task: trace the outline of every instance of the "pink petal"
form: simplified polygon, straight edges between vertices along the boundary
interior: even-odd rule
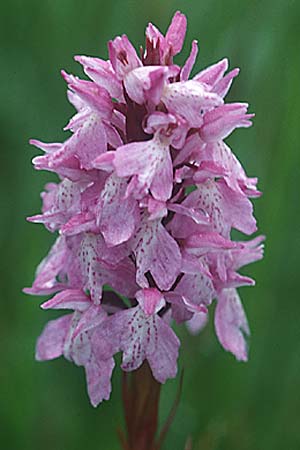
[[[107,139],[107,141],[110,145],[111,147],[115,148],[115,149],[124,144],[124,143],[119,133],[115,127],[110,124],[106,123],[108,122],[103,122],[104,127]]]
[[[244,192],[248,196],[258,196],[259,194],[256,188],[257,179],[248,178],[241,164],[228,146],[224,142],[220,141],[218,142],[214,142],[204,145],[198,152],[199,158],[203,161],[198,169],[201,170],[204,164],[212,163],[213,164],[218,164],[223,168],[224,172],[223,176],[228,186],[232,189],[240,193]],[[201,174],[196,172],[194,176],[195,181],[200,180]]]
[[[217,83],[222,79],[224,74],[228,68],[228,62],[227,58],[224,58],[224,59],[210,66],[203,70],[193,78],[196,81],[207,84],[211,86],[213,86]]]
[[[154,144],[153,146],[152,141],[148,141],[144,142],[136,142],[127,144],[118,148],[114,155],[113,163],[115,167],[118,176],[122,177],[126,177],[134,175],[146,175],[149,171],[149,166],[151,167],[155,164],[155,160],[153,156],[149,164],[148,160],[155,151]],[[154,175],[152,172],[151,177],[151,182]]]
[[[184,303],[183,298],[181,295],[175,292],[170,292],[165,294],[165,295],[167,299],[171,304],[171,318],[174,319],[177,324],[181,324],[191,319],[193,315],[193,313],[188,309]]]
[[[80,311],[85,311],[91,304],[90,300],[82,290],[76,289],[66,289],[61,292],[57,294],[51,299],[43,303],[41,306],[42,309],[70,309]]]
[[[70,217],[80,211],[80,188],[78,183],[75,183],[65,178],[62,182],[57,185],[53,183],[46,186],[47,192],[42,192],[41,196],[43,200],[43,214],[38,215],[27,218],[28,221],[38,223],[44,223],[47,228],[51,231],[54,231],[66,222],[67,222]]]
[[[169,145],[160,141],[159,137],[154,137],[151,141],[131,143],[118,148],[115,154],[114,164],[118,176],[125,177],[136,175],[134,189],[140,197],[140,192],[146,192],[149,188],[156,200],[166,201],[171,195],[173,186],[172,163],[169,151]]]
[[[69,88],[67,92],[67,96],[70,102],[76,108],[77,112],[69,121],[67,125],[64,128],[64,130],[70,130],[74,132],[83,125],[83,124],[88,118],[92,110],[98,111],[96,105],[94,106],[87,101],[85,101],[76,93],[72,91],[69,84]],[[111,115],[111,105],[110,107],[110,117]]]
[[[253,206],[251,202],[245,196],[230,189],[225,184],[220,182],[219,185],[219,191],[222,195],[226,206],[226,210],[228,221],[231,221],[233,227],[244,233],[249,235],[253,233],[257,230],[256,221],[253,215]]]
[[[61,144],[59,143],[45,143],[35,139],[30,139],[29,143],[42,150],[46,153],[52,153],[59,149],[61,146]]]
[[[85,367],[87,382],[89,396],[92,404],[95,406],[104,399],[108,399],[110,394],[111,388],[110,380],[114,364],[113,358],[110,356],[104,359],[98,357],[96,350],[100,343],[94,340],[94,332],[93,327],[99,326],[105,320],[106,315],[100,307],[92,306],[83,314],[77,313],[73,314],[72,322],[69,329],[68,335],[65,341],[63,351],[66,358],[72,361],[77,365]]]
[[[194,155],[198,155],[201,151],[207,144],[202,141],[199,136],[199,133],[195,133],[190,136],[186,139],[185,144],[181,150],[178,153],[174,161],[174,166],[180,165],[181,164],[185,162],[190,162],[194,160]]]
[[[96,210],[97,224],[101,231],[108,246],[114,246],[122,243],[128,241],[135,231],[135,228],[139,221],[139,211],[137,201],[131,197],[124,198],[126,192],[127,184],[126,179],[122,179],[113,174],[107,179],[105,186],[100,195]]]
[[[186,207],[203,210],[210,218],[212,230],[220,234],[225,238],[229,238],[231,228],[233,227],[247,234],[251,234],[256,231],[256,222],[253,213],[253,207],[251,203],[244,194],[238,193],[232,190],[222,181],[216,182],[212,180],[207,180],[206,182],[199,185],[197,189],[190,194],[182,204]],[[189,218],[185,218],[176,216],[173,220],[170,227],[174,235],[179,238],[185,238],[193,234],[205,231],[201,225],[197,225]]]
[[[80,162],[81,168],[88,169],[93,169],[92,161],[98,156],[107,150],[107,141],[105,131],[102,123],[99,117],[91,114],[89,118],[85,123],[69,140],[65,142],[61,151],[61,155],[54,155],[56,156],[53,160],[53,164],[56,168],[64,159],[66,154],[75,154],[78,158]]]
[[[128,321],[121,335],[121,340],[120,347],[123,352],[122,365],[122,369],[126,371],[131,371],[136,369],[141,366],[147,355],[147,351],[153,352],[157,349],[158,343],[157,344],[158,336],[156,330],[156,324],[155,317],[151,316],[149,317],[145,315],[141,308],[137,307],[130,310],[131,314],[128,317]]]
[[[70,236],[78,234],[84,232],[94,232],[96,231],[96,227],[95,218],[93,214],[89,212],[85,213],[80,213],[72,217],[66,224],[61,227],[60,231],[62,234]]]
[[[249,277],[241,275],[235,272],[228,270],[227,278],[225,283],[221,284],[222,287],[227,288],[236,288],[244,286],[254,286],[256,281]]]
[[[147,117],[146,125],[144,127],[145,132],[149,134],[152,134],[159,130],[162,130],[166,132],[166,131],[175,125],[176,125],[176,117],[173,115],[158,111],[156,111],[152,113]]]
[[[153,178],[150,189],[153,196],[156,200],[165,201],[171,197],[173,185],[173,168],[172,161],[170,153],[168,149],[164,149],[164,153],[162,153],[160,158],[157,163],[157,167],[155,175]]]
[[[112,151],[107,151],[96,158],[93,162],[93,166],[97,169],[109,172],[111,172],[115,169],[113,164],[115,157],[116,152]]]
[[[107,248],[101,235],[95,235],[88,233],[83,236],[79,253],[81,276],[84,289],[89,289],[92,300],[96,305],[101,303],[103,285],[108,284],[114,289],[122,295],[133,297],[138,288],[135,282],[135,270],[133,262],[128,258],[125,257],[128,251],[126,247],[122,246],[118,246],[111,248]]]
[[[208,215],[207,215],[202,211],[204,210],[198,210],[194,208],[190,207],[190,208],[186,207],[183,205],[169,202],[168,205],[168,209],[171,211],[175,212],[180,215],[187,216],[185,217],[190,217],[196,224],[200,224],[207,225],[210,223]]]
[[[148,116],[144,127],[144,131],[149,134],[152,134],[158,131],[161,133],[158,133],[162,140],[167,139],[172,146],[177,149],[181,149],[185,142],[187,133],[189,129],[189,126],[185,119],[180,116],[166,113],[164,112],[155,111]]]
[[[146,315],[149,316],[155,314],[161,310],[165,305],[165,301],[163,296],[160,291],[159,291],[155,288],[148,288],[140,290],[136,293],[136,299],[138,300],[139,304]]]
[[[219,234],[214,232],[208,232],[204,233],[200,233],[194,234],[188,238],[185,243],[186,250],[191,253],[200,255],[205,253],[209,251],[209,252],[223,250],[233,249],[238,247],[237,243],[223,237]]]
[[[233,251],[232,254],[233,259],[235,268],[237,269],[248,264],[259,260],[263,258],[264,244],[262,243],[265,239],[265,236],[261,235],[247,242],[243,242],[243,248]]]
[[[149,221],[145,220],[141,226],[134,239],[133,248],[136,258],[136,264],[137,268],[136,277],[137,283],[142,287],[148,287],[148,283],[145,278],[144,274],[148,271],[150,271],[160,290],[169,290],[179,274],[181,266],[181,254],[177,243],[169,234],[164,227],[159,221]]]
[[[83,56],[75,56],[75,60],[81,64],[82,64],[85,72],[95,83],[104,88],[108,91],[112,98],[114,98],[120,101],[123,101],[122,83],[118,80],[110,62],[111,61],[105,61],[98,58]]]
[[[218,106],[222,104],[223,100],[216,94],[208,91],[202,84],[192,80],[177,82],[165,86],[162,98],[169,112],[179,114],[187,120],[191,127],[197,127],[201,126],[203,121],[201,113],[202,109]]]
[[[198,43],[195,39],[192,43],[192,46],[190,54],[184,65],[181,70],[180,75],[180,81],[184,81],[188,80],[189,77],[195,62],[198,52]]]
[[[158,315],[146,316],[140,307],[136,307],[124,312],[118,313],[117,318],[113,317],[112,321],[118,321],[119,325],[122,317],[124,328],[119,331],[120,335],[120,348],[123,352],[122,369],[128,371],[137,369],[145,359],[148,359],[150,365],[154,376],[159,382],[164,383],[168,377],[176,377],[177,369],[177,365],[178,349],[180,344],[178,339],[169,326]]]
[[[58,318],[47,323],[42,333],[38,339],[36,349],[36,359],[40,361],[45,360],[49,360],[54,359],[62,355],[64,346],[65,339],[69,329],[72,319],[72,314],[71,314]]]
[[[193,317],[185,323],[189,331],[192,335],[197,335],[206,325],[208,321],[208,314],[203,312],[198,312],[200,313],[195,313]]]
[[[141,105],[149,100],[153,105],[157,105],[160,101],[164,85],[166,80],[170,74],[170,69],[168,67],[158,66],[143,66],[130,71],[124,79],[124,86],[130,98],[136,103]]]
[[[85,366],[88,393],[91,403],[95,408],[98,404],[104,400],[108,400],[110,396],[111,390],[111,378],[113,369],[115,364],[113,358],[107,360],[97,361],[93,359],[87,364]]]
[[[90,301],[89,307],[84,310],[81,315],[73,331],[72,338],[76,344],[78,341],[80,346],[80,339],[75,339],[81,335],[86,335],[90,331],[94,329],[103,323],[107,319],[107,315],[103,308],[99,305],[93,305]]]
[[[196,274],[185,274],[180,281],[176,287],[175,292],[180,295],[187,300],[189,304],[199,305],[209,305],[212,301],[216,294],[211,278],[202,273]]]
[[[165,39],[162,33],[158,30],[156,26],[151,23],[149,23],[146,29],[146,37],[151,43],[154,49],[155,48],[156,48],[163,43]]]
[[[107,141],[105,131],[100,117],[95,113],[90,113],[87,120],[80,126],[70,138],[55,151],[46,155],[46,156],[34,158],[33,163],[39,168],[44,168],[48,170],[53,170],[59,172],[60,167],[68,167],[69,161],[71,161],[74,156],[78,158],[80,163],[80,168],[85,169],[93,169],[92,161],[107,149]]]
[[[116,37],[113,41],[108,42],[109,57],[110,61],[118,79],[122,80],[127,73],[136,68],[142,65],[141,61],[138,57],[134,48],[126,35]]]
[[[69,75],[65,71],[61,71],[62,75],[67,82],[70,88],[84,103],[84,105],[96,110],[100,114],[101,118],[110,120],[112,113],[113,106],[111,99],[107,91],[103,88],[92,82],[84,80],[80,80],[79,78]]]
[[[180,342],[176,335],[167,323],[159,317],[157,317],[156,326],[157,327],[156,332],[158,336],[158,344],[155,350],[150,355],[147,350],[148,355],[147,357],[154,377],[161,383],[165,383],[168,378],[175,378],[177,374],[177,361],[179,350]]]
[[[241,103],[234,103],[230,104],[226,104],[218,107],[206,113],[204,117],[204,122],[200,132],[200,137],[206,142],[219,141],[226,138],[235,128],[248,127],[252,124],[249,119],[254,116],[251,114],[246,114],[248,105]]]
[[[100,265],[98,261],[97,248],[97,236],[89,233],[85,235],[82,241],[79,254],[82,279],[83,284],[83,288],[90,291],[91,298],[95,304],[99,304],[102,296],[102,288],[106,281],[105,277],[105,273],[101,269]]]
[[[70,90],[67,91],[67,96],[69,101],[74,107],[78,112],[86,108],[85,103],[76,93]]]
[[[109,266],[109,267],[114,268],[118,266],[122,260],[128,257],[130,253],[130,246],[126,243],[125,243],[111,247],[108,247],[104,239],[101,234],[97,233],[96,247],[97,257],[98,261],[103,262]]]
[[[155,65],[163,63],[163,56],[165,48],[165,39],[161,32],[156,28],[153,24],[149,23],[146,29],[146,41],[145,50],[143,56],[143,65]]]
[[[201,273],[210,278],[213,278],[209,270],[207,263],[203,259],[196,256],[190,253],[188,253],[184,248],[182,251],[182,272],[188,274],[196,274]]]
[[[249,336],[250,333],[247,321],[238,293],[235,289],[225,289],[218,297],[218,301],[215,313],[215,327],[218,338],[224,349],[233,353],[238,360],[247,361],[248,358],[247,343],[244,336]]]
[[[221,97],[224,98],[228,92],[231,86],[233,79],[238,75],[240,70],[239,68],[235,68],[226,75],[214,85],[213,90],[216,93]]]
[[[162,201],[156,200],[150,196],[148,198],[147,206],[149,214],[149,220],[161,219],[166,216],[167,216],[168,211],[166,205],[166,203]],[[141,203],[140,206],[142,206]]]
[[[38,295],[46,295],[54,292],[60,289],[64,285],[57,281],[57,277],[63,270],[67,261],[68,255],[68,249],[66,244],[65,237],[58,237],[47,256],[45,257],[39,265],[36,272],[36,277],[34,282],[32,288],[27,288],[23,290],[27,293]]]
[[[181,51],[184,41],[186,32],[187,24],[187,20],[184,14],[179,11],[177,11],[173,17],[170,25],[167,31],[165,38],[166,42],[170,46],[171,50],[171,55],[173,56],[177,54]]]

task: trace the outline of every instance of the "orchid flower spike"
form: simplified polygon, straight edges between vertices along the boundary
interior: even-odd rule
[[[37,360],[48,360],[62,356],[85,369],[90,400],[94,407],[110,396],[114,356],[118,351],[123,353],[122,371],[136,370],[146,359],[155,378],[160,384],[176,375],[180,342],[172,328],[173,322],[185,323],[193,334],[206,325],[210,304],[216,301],[215,320],[216,334],[222,346],[239,360],[246,361],[249,327],[237,289],[241,286],[254,284],[253,280],[237,272],[242,266],[261,259],[263,255],[263,237],[237,242],[232,240],[231,232],[234,228],[249,236],[258,230],[250,197],[258,197],[257,179],[247,176],[241,164],[224,140],[236,128],[250,126],[253,115],[247,112],[248,103],[225,103],[225,97],[239,69],[228,72],[228,60],[223,59],[190,78],[198,50],[197,41],[193,41],[190,54],[182,68],[174,63],[174,57],[182,50],[186,29],[186,17],[178,11],[164,36],[152,23],[147,26],[145,48],[139,55],[125,34],[117,37],[108,43],[109,60],[83,56],[76,57],[90,81],[80,79],[63,71],[62,75],[67,84],[69,99],[76,111],[66,128],[73,133],[64,142],[48,144],[37,140],[29,141],[45,153],[33,159],[34,168],[57,173],[60,182],[47,184],[42,195],[42,212],[27,219],[42,224],[50,231],[58,234],[53,247],[38,267],[32,287],[25,289],[28,294],[54,296],[42,305],[43,309],[68,309],[70,313],[48,323],[37,341],[36,356]]]

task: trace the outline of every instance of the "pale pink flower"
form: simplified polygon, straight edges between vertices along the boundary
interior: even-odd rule
[[[62,143],[47,144],[36,140],[29,141],[45,153],[33,159],[35,169],[56,172],[60,183],[48,183],[42,195],[42,213],[28,218],[33,222],[43,223],[49,231],[60,233],[47,257],[39,264],[32,287],[24,290],[28,293],[38,295],[56,294],[42,305],[43,309],[68,309],[73,312],[48,323],[38,340],[36,354],[37,360],[47,360],[62,356],[85,368],[90,399],[94,406],[111,395],[110,380],[116,352],[124,353],[121,368],[125,371],[136,370],[146,359],[156,380],[162,383],[176,375],[180,342],[172,328],[172,322],[185,323],[192,333],[198,332],[207,323],[210,304],[216,300],[215,323],[216,333],[221,344],[239,360],[247,360],[248,323],[237,290],[239,286],[255,284],[252,279],[237,272],[242,266],[263,258],[262,236],[249,241],[235,242],[231,237],[232,228],[251,236],[257,229],[250,197],[258,197],[257,178],[248,178],[241,164],[223,140],[238,127],[250,127],[253,114],[248,114],[248,103],[225,103],[225,97],[239,69],[228,71],[228,59],[222,59],[189,79],[198,51],[197,41],[193,41],[190,54],[182,68],[175,64],[172,58],[182,50],[186,29],[186,17],[178,11],[174,16],[165,36],[152,23],[147,26],[145,48],[139,55],[126,36],[117,37],[108,44],[109,60],[76,55],[90,81],[80,79],[63,71],[62,75],[68,86],[68,99],[77,111],[65,128],[73,134]]]
[[[85,294],[80,290],[64,290],[47,302],[41,305],[43,309],[69,309],[74,310],[74,313],[65,315],[58,319],[48,322],[37,342],[36,355],[36,360],[50,360],[58,357],[62,355],[67,359],[79,366],[84,366],[85,368],[88,385],[88,392],[90,397],[91,403],[95,406],[104,399],[108,399],[111,391],[111,384],[110,382],[112,371],[114,367],[114,361],[112,357],[100,359],[98,355],[97,342],[92,340],[95,332],[107,318],[107,314],[101,306],[95,306]],[[76,331],[80,328],[80,332]],[[99,340],[99,345],[102,345]]]

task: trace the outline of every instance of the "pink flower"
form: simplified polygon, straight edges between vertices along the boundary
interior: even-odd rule
[[[164,383],[168,377],[175,377],[177,372],[177,361],[179,345],[179,340],[168,324],[158,314],[165,305],[165,301],[162,295],[157,289],[151,288],[141,290],[137,291],[136,298],[138,301],[138,305],[129,309],[118,312],[113,315],[95,332],[96,334],[94,341],[97,347],[97,342],[106,341],[107,348],[102,352],[98,352],[99,359],[112,355],[119,351],[123,352],[122,370],[128,371],[137,369],[146,358],[148,360],[154,376],[159,382]]]
[[[65,315],[58,319],[48,322],[37,342],[36,355],[36,360],[50,360],[58,357],[62,355],[67,359],[79,366],[84,366],[88,383],[88,391],[91,403],[95,406],[104,399],[108,399],[111,391],[111,386],[110,379],[114,365],[114,361],[112,357],[99,359],[97,350],[101,342],[94,342],[93,337],[97,329],[107,318],[106,312],[99,306],[94,306],[88,297],[80,290],[65,290],[58,294],[51,300],[42,305],[42,309],[73,309],[74,313]]]
[[[247,114],[247,103],[225,103],[224,99],[239,70],[235,69],[227,73],[229,63],[225,58],[189,79],[198,51],[197,41],[193,41],[190,54],[182,68],[174,64],[173,58],[182,50],[186,29],[186,17],[178,11],[174,16],[165,36],[152,23],[147,26],[145,50],[139,56],[125,34],[109,42],[109,61],[83,56],[76,56],[90,82],[61,72],[68,86],[68,98],[77,111],[65,127],[73,133],[65,142],[48,144],[35,140],[29,141],[45,153],[33,159],[35,169],[56,172],[60,179],[59,183],[48,183],[42,195],[42,213],[28,218],[33,222],[43,223],[51,232],[60,232],[48,255],[38,266],[35,281],[25,292],[37,295],[56,294],[42,305],[42,309],[71,309],[71,313],[48,323],[38,340],[36,356],[38,360],[47,360],[62,356],[85,368],[90,399],[94,406],[110,396],[110,380],[116,352],[124,353],[121,368],[125,371],[136,370],[146,359],[156,379],[161,383],[176,375],[179,341],[172,328],[172,321],[185,322],[193,334],[197,332],[207,324],[209,306],[216,300],[215,327],[220,344],[239,360],[247,360],[248,323],[237,290],[241,286],[254,284],[254,280],[238,273],[240,267],[263,258],[263,236],[249,241],[236,242],[231,239],[232,228],[251,236],[257,229],[250,197],[258,197],[257,179],[248,177],[239,161],[224,140],[237,127],[250,127],[253,114]]]

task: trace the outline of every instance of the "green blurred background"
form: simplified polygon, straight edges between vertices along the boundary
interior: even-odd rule
[[[53,142],[65,138],[62,129],[73,112],[66,99],[66,87],[58,71],[62,68],[80,75],[80,67],[71,59],[76,53],[107,57],[106,42],[117,34],[127,33],[136,46],[142,42],[145,27],[150,20],[164,31],[173,13],[179,8],[188,16],[189,26],[184,52],[177,61],[183,62],[193,38],[199,39],[200,53],[195,71],[226,56],[242,70],[231,91],[229,101],[248,101],[256,115],[254,128],[235,132],[228,142],[244,164],[249,175],[258,175],[264,196],[254,202],[260,230],[268,236],[265,259],[245,271],[257,280],[256,288],[244,288],[241,292],[252,330],[250,360],[248,364],[239,363],[218,344],[211,325],[199,337],[191,337],[181,328],[182,343],[180,365],[185,368],[184,387],[180,407],[164,448],[182,450],[189,433],[193,438],[195,450],[292,450],[300,448],[300,304],[299,300],[300,216],[299,198],[300,192],[299,106],[300,102],[300,2],[288,0],[242,0],[142,1],[10,0],[0,5],[0,53],[1,201],[0,244],[1,248],[0,383],[0,448],[11,450],[66,450],[93,449],[113,450],[119,448],[115,432],[116,425],[122,423],[120,400],[120,371],[114,370],[112,399],[94,410],[88,403],[83,370],[61,359],[43,364],[33,361],[35,341],[46,321],[56,316],[50,312],[42,312],[39,307],[40,299],[21,294],[22,287],[30,285],[36,265],[46,253],[54,237],[40,226],[26,223],[25,217],[40,210],[39,194],[45,182],[55,178],[50,173],[34,172],[29,161],[38,152],[27,143],[30,136]],[[177,388],[178,380],[167,383],[162,397],[161,414],[165,418]]]

